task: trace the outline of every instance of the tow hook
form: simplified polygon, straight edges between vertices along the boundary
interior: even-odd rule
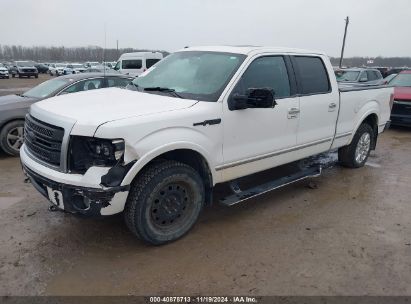
[[[51,205],[48,207],[48,211],[53,212],[59,211],[58,210],[58,209],[55,205]]]
[[[29,177],[25,177],[27,178],[24,178],[24,183],[30,183],[31,181]]]

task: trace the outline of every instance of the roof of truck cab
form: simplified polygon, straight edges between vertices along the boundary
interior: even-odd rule
[[[247,46],[201,46],[187,47],[179,51],[206,51],[217,52],[236,53],[240,54],[249,55],[256,53],[265,53],[269,52],[276,53],[284,53],[307,54],[312,54],[325,55],[325,53],[317,50],[309,50],[293,48],[277,47],[250,46],[246,45]]]

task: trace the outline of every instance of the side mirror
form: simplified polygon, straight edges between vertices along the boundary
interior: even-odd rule
[[[274,98],[274,91],[269,88],[251,88],[247,90],[246,95],[235,94],[230,98],[229,103],[229,110],[240,110],[250,108],[272,108],[277,104]]]

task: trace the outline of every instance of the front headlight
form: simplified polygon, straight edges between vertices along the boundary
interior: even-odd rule
[[[97,166],[112,167],[118,163],[123,161],[123,157],[125,148],[125,144],[123,139],[104,139],[91,137],[75,136],[71,136],[69,148],[69,168],[71,172],[84,173],[92,166]]]

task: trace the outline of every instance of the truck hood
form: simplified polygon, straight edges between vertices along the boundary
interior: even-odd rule
[[[107,122],[128,118],[159,113],[162,112],[178,110],[190,107],[199,101],[176,98],[162,95],[137,92],[125,89],[115,88],[109,88],[107,89],[100,89],[86,92],[74,93],[60,96],[41,101],[32,106],[32,112],[44,112],[51,116],[56,116],[65,118],[69,121],[76,121],[76,125],[83,127],[92,127],[96,128],[100,125]]]
[[[394,92],[394,99],[399,100],[411,100],[411,87],[395,87]]]

